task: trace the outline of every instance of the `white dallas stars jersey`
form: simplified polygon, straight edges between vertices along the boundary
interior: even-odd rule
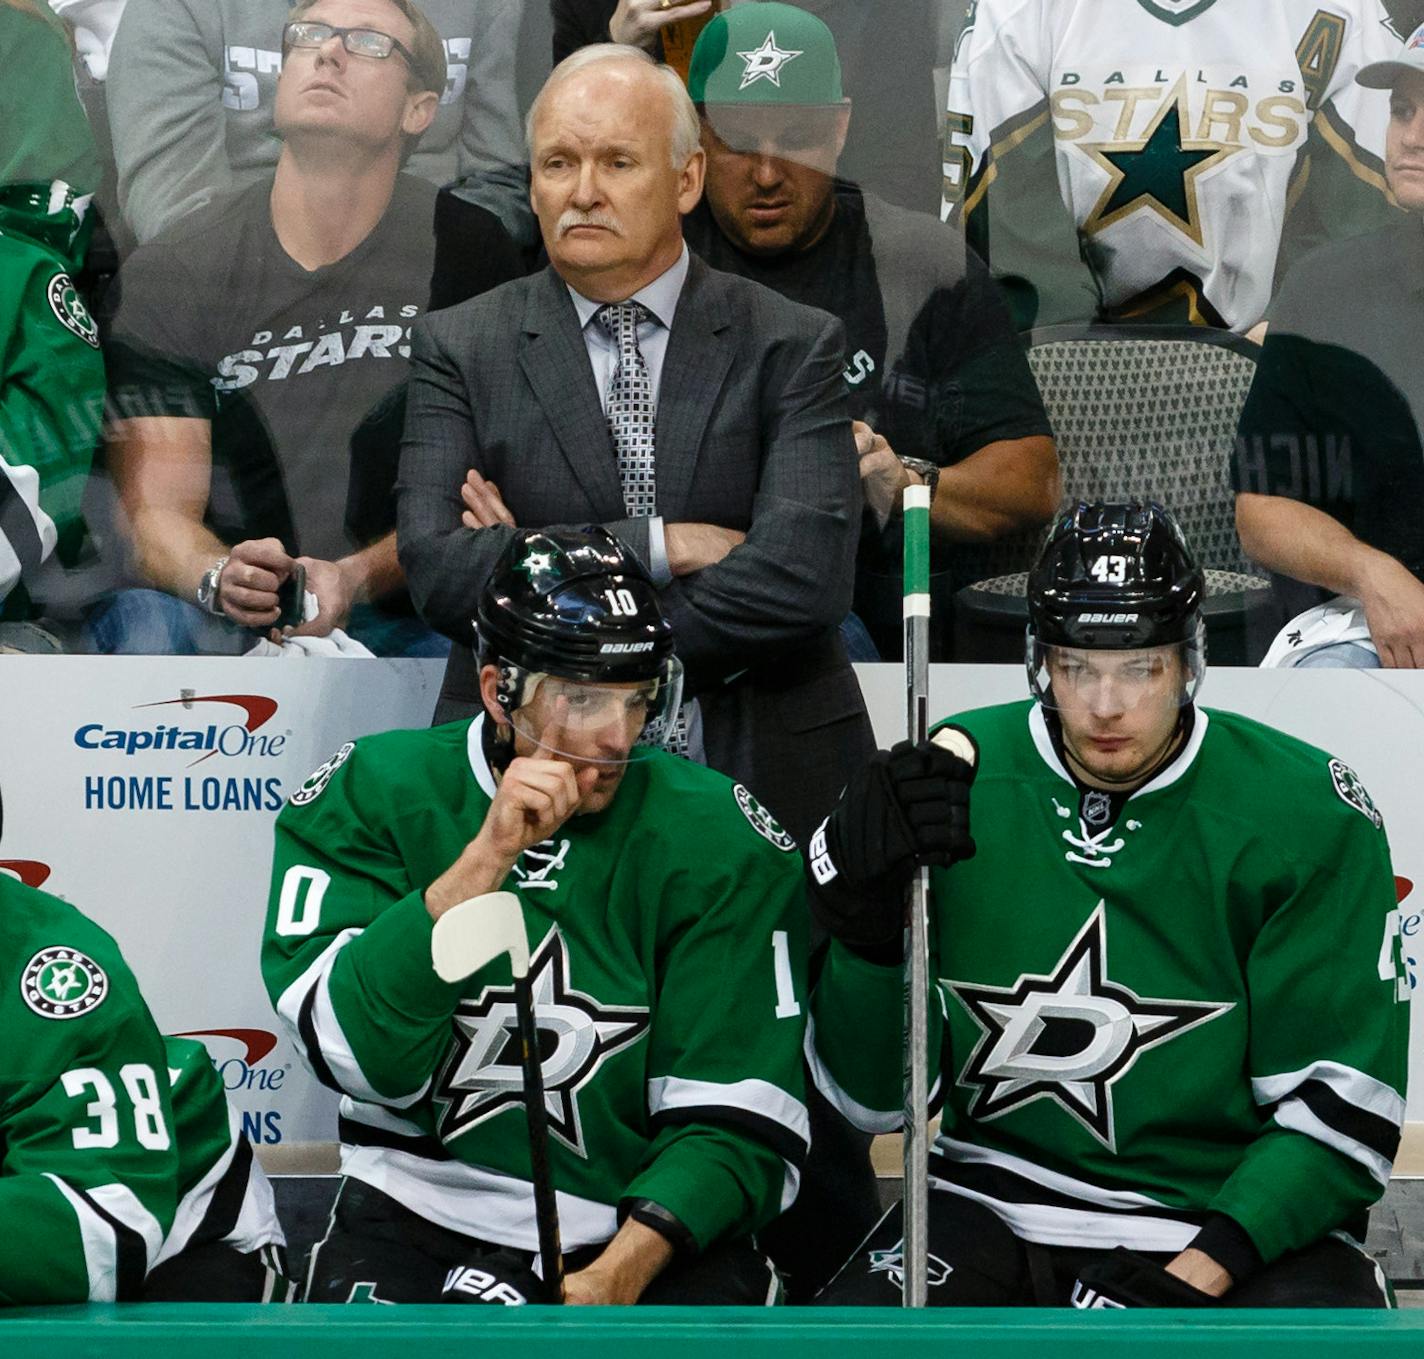
[[[1172,309],[1184,319],[1245,330],[1261,320],[1272,292],[1285,220],[1308,190],[1320,217],[1297,228],[1300,246],[1374,227],[1389,214],[1382,169],[1388,95],[1353,83],[1362,64],[1397,54],[1400,45],[1379,0],[986,0],[979,0],[960,41],[952,71],[945,136],[945,215],[962,210],[971,234],[999,277],[1026,279],[1032,290],[1017,287],[1021,323],[1138,315]]]
[[[1408,984],[1399,975],[1398,916],[1388,850],[1378,813],[1352,771],[1326,754],[1239,716],[1199,710],[1185,751],[1155,779],[1116,807],[1108,797],[1080,796],[1055,753],[1040,707],[1021,702],[960,717],[982,752],[971,804],[977,857],[935,874],[932,971],[940,998],[930,1050],[939,1056],[945,1118],[931,1158],[935,1187],[989,1205],[1021,1237],[1045,1244],[1180,1251],[1213,1214],[1239,1223],[1266,1261],[1359,1218],[1387,1184],[1403,1111]],[[853,1121],[873,1132],[900,1125],[901,969],[873,965],[834,945],[814,995],[810,1053],[818,1085]]]

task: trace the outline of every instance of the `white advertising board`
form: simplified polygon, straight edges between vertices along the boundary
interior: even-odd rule
[[[287,794],[344,741],[379,730],[428,724],[443,669],[442,662],[141,658],[7,657],[0,664],[0,868],[75,903],[117,937],[164,1032],[200,1034],[207,1042],[250,1138],[265,1152],[334,1137],[334,1105],[281,1034],[258,973],[259,946],[268,888],[272,822]],[[1339,755],[1356,769],[1385,817],[1400,882],[1403,944],[1413,982],[1424,968],[1424,757],[1424,675],[1410,672],[1273,672],[1223,669],[1209,671],[1203,701],[1263,720]],[[1024,672],[1013,665],[933,668],[930,711],[935,716],[1024,696]],[[879,741],[888,745],[904,733],[903,672],[893,665],[858,668]],[[1409,1118],[1424,1120],[1424,1020],[1415,1014]]]

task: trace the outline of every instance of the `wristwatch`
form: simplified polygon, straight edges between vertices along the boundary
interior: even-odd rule
[[[941,470],[939,465],[927,460],[897,454],[898,459],[907,470],[920,476],[924,483],[929,489],[931,501],[933,500]]]
[[[215,561],[201,578],[196,593],[197,604],[210,614],[219,615],[223,613],[220,603],[219,592],[221,575],[230,558],[226,554]]]

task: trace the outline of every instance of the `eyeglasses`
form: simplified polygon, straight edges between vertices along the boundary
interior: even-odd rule
[[[392,36],[376,30],[364,28],[345,28],[315,21],[294,21],[285,25],[283,32],[283,48],[320,48],[334,36],[341,38],[344,49],[350,54],[375,59],[387,59],[394,50],[399,52],[414,71],[416,65],[414,55],[406,46]]]

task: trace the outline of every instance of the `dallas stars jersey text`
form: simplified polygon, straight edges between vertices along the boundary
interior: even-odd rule
[[[612,805],[600,814],[574,817],[550,840],[524,853],[507,884],[523,902],[552,1141],[551,1157],[565,1249],[603,1242],[615,1234],[619,1200],[645,1197],[673,1212],[702,1247],[725,1235],[750,1232],[790,1203],[808,1142],[801,1062],[806,912],[795,845],[744,789],[686,760],[654,752],[630,765]],[[272,1000],[322,1080],[342,1092],[343,1172],[379,1187],[430,1221],[467,1235],[531,1251],[537,1246],[511,981],[504,958],[453,987],[435,977],[423,893],[477,834],[495,791],[477,720],[421,732],[393,732],[347,745],[298,790],[280,816],[262,969]]]
[[[1278,268],[1321,240],[1371,230],[1392,216],[1381,171],[1388,95],[1356,86],[1353,75],[1364,63],[1397,55],[1400,44],[1378,0],[1278,0],[1266,5],[1234,0],[979,0],[954,60],[947,113],[944,214],[962,210],[972,240],[1010,290],[1020,324],[1147,315],[1246,330],[1263,318]]]
[[[163,1042],[113,939],[71,906],[0,875],[0,1175],[0,1304],[132,1300],[140,1296],[145,1273],[154,1264],[175,1209],[177,1166]]]
[[[935,874],[933,972],[940,1000],[931,1047],[939,1062],[945,1114],[931,1164],[936,1187],[989,1205],[1022,1237],[1044,1244],[1182,1250],[1211,1213],[1239,1223],[1266,1262],[1353,1221],[1384,1192],[1403,1119],[1408,988],[1401,975],[1394,882],[1382,822],[1357,778],[1339,761],[1248,719],[1200,709],[1183,755],[1100,824],[1089,826],[1036,705],[1022,703],[975,711],[958,720],[980,743],[980,771],[971,796],[976,858]],[[809,1047],[818,1084],[851,1119],[871,1131],[899,1125],[901,970],[875,966],[835,946],[817,986]]]

